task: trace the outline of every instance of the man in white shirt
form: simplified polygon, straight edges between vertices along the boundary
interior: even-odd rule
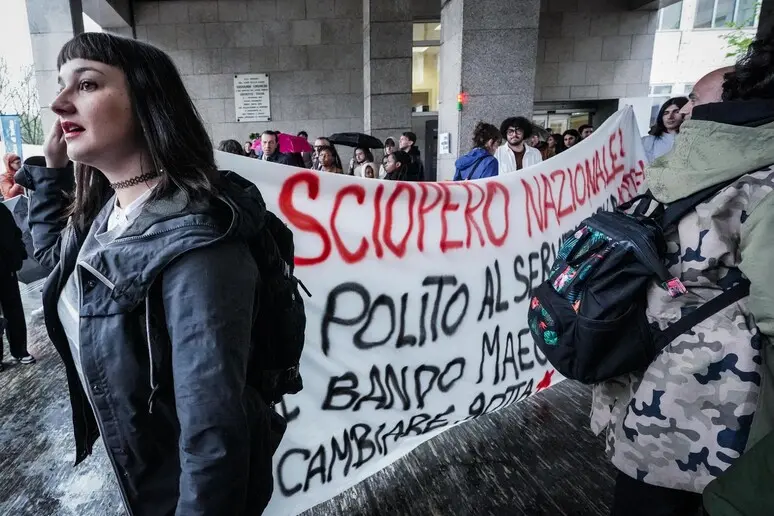
[[[501,125],[500,132],[507,142],[496,150],[495,157],[498,162],[499,170],[499,174],[503,174],[517,171],[536,164],[542,162],[542,157],[540,151],[535,148],[529,146],[524,142],[531,137],[533,127],[531,122],[527,119],[523,117],[512,117],[505,120]]]

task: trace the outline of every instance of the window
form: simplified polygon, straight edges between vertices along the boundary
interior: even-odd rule
[[[757,12],[758,0],[698,0],[696,10],[694,28],[724,28],[733,23],[742,27],[754,27],[757,22]]]
[[[655,97],[669,97],[672,93],[672,85],[652,85],[651,88],[650,96]]]
[[[438,101],[440,85],[439,61],[441,26],[439,21],[431,22],[413,23],[412,73],[412,108],[413,112],[438,111]]]
[[[683,5],[681,1],[659,10],[659,23],[658,30],[679,30],[680,26],[682,9]]]

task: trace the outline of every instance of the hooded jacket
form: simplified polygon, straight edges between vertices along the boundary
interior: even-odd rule
[[[671,342],[643,372],[627,375],[595,386],[591,424],[596,433],[606,431],[607,451],[614,465],[626,475],[653,485],[699,492],[772,428],[774,413],[772,378],[771,339],[774,334],[774,269],[770,264],[774,249],[774,145],[774,124],[768,123],[774,113],[774,104],[747,101],[716,104],[694,109],[693,118],[683,124],[672,152],[656,160],[646,171],[646,182],[658,202],[671,203],[705,188],[733,181],[708,201],[698,206],[666,234],[669,269],[688,287],[688,294],[673,300],[655,283],[648,291],[648,320],[662,329],[685,313],[720,294],[744,275],[752,282],[750,296],[724,309]]]
[[[480,147],[476,147],[466,154],[457,159],[455,163],[455,169],[456,169],[453,181],[481,179],[480,178],[498,176],[498,164],[497,159],[486,150]]]
[[[4,156],[3,160],[5,168],[5,172],[0,175],[0,196],[7,200],[22,194],[24,193],[22,186],[16,184],[14,178],[16,172],[12,169],[10,165],[14,160],[19,159],[19,156],[15,154],[9,153]]]
[[[16,179],[31,190],[29,219],[37,261],[53,269],[44,288],[44,313],[48,334],[64,362],[72,406],[77,465],[91,453],[96,438],[101,435],[116,476],[128,514],[147,516],[176,515],[247,514],[265,506],[271,493],[270,411],[256,392],[246,385],[245,374],[253,320],[257,311],[259,272],[246,242],[261,228],[264,205],[256,187],[244,188],[223,180],[219,197],[196,204],[187,202],[182,192],[146,203],[141,214],[120,237],[85,262],[77,260],[85,235],[63,219],[67,193],[73,189],[73,168],[50,169],[27,162]],[[80,290],[80,360],[85,381],[81,382],[55,306],[66,280],[77,273]],[[111,200],[93,222],[100,225],[110,213]]]

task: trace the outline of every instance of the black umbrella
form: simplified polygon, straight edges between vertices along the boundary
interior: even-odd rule
[[[50,271],[39,264],[33,257],[34,248],[31,235],[28,224],[28,201],[27,197],[20,195],[3,202],[6,207],[11,211],[17,226],[22,230],[22,237],[28,257],[24,262],[22,268],[17,274],[19,281],[23,283],[28,284],[46,277]]]
[[[334,134],[328,138],[331,143],[351,147],[358,147],[370,149],[379,149],[383,148],[383,143],[378,139],[368,134],[353,132],[348,132],[344,133],[338,133]]]

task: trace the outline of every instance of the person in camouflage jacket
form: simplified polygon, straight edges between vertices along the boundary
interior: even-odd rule
[[[655,161],[646,172],[646,182],[657,200],[667,204],[714,185],[734,181],[681,220],[676,229],[667,232],[669,269],[688,287],[688,294],[674,300],[654,283],[648,294],[648,320],[662,328],[729,288],[744,274],[752,283],[750,296],[719,312],[676,339],[660,353],[646,370],[594,386],[591,426],[596,433],[606,432],[606,452],[619,472],[613,514],[674,515],[697,514],[701,506],[700,492],[773,427],[771,363],[765,359],[772,354],[770,338],[774,333],[774,269],[771,265],[774,243],[774,101],[738,94],[723,102],[694,107],[692,119],[683,124],[673,152]],[[727,88],[734,84],[733,75],[740,73],[739,65],[724,83]]]

